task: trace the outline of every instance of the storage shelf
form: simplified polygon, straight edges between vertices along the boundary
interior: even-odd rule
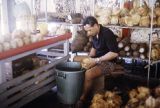
[[[60,24],[72,26],[72,25],[81,26],[83,25],[81,24],[75,24],[64,22],[58,22],[48,21],[47,24]],[[40,20],[42,21],[37,21],[37,23],[45,22],[45,20]]]
[[[37,19],[37,22],[46,22],[46,19],[44,18],[41,18]]]
[[[150,64],[150,65],[151,66],[155,64],[160,63],[160,60],[156,60],[154,61],[152,60]],[[149,67],[149,66],[148,64],[147,66],[144,67],[147,68]]]
[[[15,55],[16,56],[22,54],[22,55],[25,54],[30,53],[28,52],[32,53],[44,48],[50,45],[55,44],[59,41],[64,41],[70,38],[71,38],[71,34],[69,32],[68,34],[57,36],[55,36],[52,38],[44,40],[34,43],[27,45],[17,48],[13,49],[0,53],[0,60],[6,60],[10,58],[13,59]]]
[[[70,56],[69,53],[69,40],[71,37],[71,33],[65,33],[67,34],[54,36],[53,38],[48,38],[44,40],[26,45],[25,46],[13,49],[0,53],[0,102],[3,104],[0,104],[0,108],[8,108],[8,106],[12,107],[13,108],[19,108],[23,106],[25,104],[31,101],[37,97],[47,92],[52,89],[55,85],[55,66],[60,63],[64,62],[68,60]],[[45,52],[44,54],[49,61],[48,60],[49,63],[42,66],[38,67],[33,70],[27,70],[26,73],[22,74],[15,78],[13,77],[13,73],[14,71],[12,67],[13,65],[13,61],[16,60],[20,59],[26,56],[33,54],[43,54],[43,52]],[[56,47],[56,46],[61,45],[63,46],[63,51],[59,52],[55,51],[49,52],[49,49]],[[56,58],[51,58],[54,57]],[[31,64],[26,64],[29,65]]]
[[[127,59],[140,60],[147,62],[148,62],[148,59],[135,58],[131,57],[119,57],[119,59]],[[159,63],[160,63],[160,60],[151,60],[151,65],[153,65]]]
[[[131,57],[119,57],[119,59],[128,59],[139,60],[143,61],[148,62],[148,59],[135,58]]]
[[[70,25],[74,25],[81,26],[83,24],[75,24],[64,22],[48,22],[48,24],[57,24]]]
[[[114,28],[122,28],[135,29],[152,29],[150,27],[146,27],[134,26],[126,26],[114,25],[108,25],[105,27]],[[154,30],[160,30],[160,27],[156,27],[156,28],[153,27]]]
[[[147,82],[147,77],[144,77],[137,75],[126,73],[125,72],[124,76],[130,79],[134,80],[138,80],[142,81]],[[150,82],[159,82],[160,84],[160,80],[156,78],[152,78],[154,77],[150,78]]]
[[[151,61],[151,65],[156,64],[160,62],[160,60],[154,60],[156,61]]]

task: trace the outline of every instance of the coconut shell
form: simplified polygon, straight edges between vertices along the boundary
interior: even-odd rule
[[[133,8],[139,8],[140,2],[140,0],[134,0],[133,3]]]
[[[111,22],[110,23],[114,25],[117,25],[118,23],[119,17],[117,15],[113,15],[112,17],[111,15]]]
[[[145,4],[138,8],[138,11],[137,11],[139,15],[143,16],[147,16],[149,12],[149,7],[148,7],[146,2],[143,3]]]
[[[153,27],[157,27],[157,22],[156,18],[153,18]]]
[[[129,10],[126,8],[122,8],[120,11],[120,16],[123,17],[129,15]]]
[[[149,11],[149,9],[145,7],[139,7],[138,10],[138,14],[142,16],[144,16],[148,15]]]
[[[146,55],[144,54],[140,54],[140,58],[142,59],[146,59]]]
[[[109,24],[110,24],[111,20],[110,16],[105,17],[107,16],[100,16],[102,17],[97,17],[97,19],[98,23],[104,25],[105,26]]]
[[[121,42],[118,43],[118,48],[121,49],[124,47],[124,44]]]
[[[141,17],[141,16],[137,14],[133,14],[132,16],[131,14],[132,20],[133,25],[139,25],[139,24]]]
[[[128,45],[130,42],[130,36],[127,36],[120,41],[123,45],[124,46]]]
[[[131,44],[131,48],[133,51],[137,51],[135,50],[139,49],[139,45],[135,43],[133,43]]]
[[[160,17],[160,7],[156,7],[154,10],[155,13],[157,17]]]
[[[126,52],[126,56],[129,57],[132,55],[131,52]]]
[[[133,26],[133,21],[131,16],[125,16],[125,24],[128,26]]]
[[[127,51],[125,52],[130,51],[130,46],[128,45],[124,47],[124,51]]]
[[[112,11],[112,15],[114,15],[119,16],[120,12],[120,8],[116,7],[117,8],[113,8]]]
[[[140,54],[139,53],[138,51],[134,51],[133,53],[133,57],[138,58]]]
[[[158,17],[157,20],[157,24],[160,28],[160,17]]]
[[[125,17],[121,17],[120,19],[119,17],[119,24],[123,26],[127,25],[125,23]]]
[[[124,52],[123,50],[119,52],[119,54],[122,58],[123,57],[126,55],[125,50]]]
[[[145,53],[147,49],[147,47],[146,43],[141,43],[139,49],[139,53]]]
[[[151,59],[154,60],[158,60],[159,58],[159,53],[157,49],[156,48],[152,48],[151,53]]]

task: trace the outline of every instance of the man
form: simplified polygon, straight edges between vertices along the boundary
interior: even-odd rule
[[[97,19],[91,16],[89,16],[85,18],[83,24],[84,30],[86,31],[87,35],[87,36],[92,38],[92,47],[88,57],[82,60],[82,66],[87,69],[85,73],[84,89],[79,101],[78,101],[76,106],[79,108],[83,106],[83,104],[86,100],[88,94],[91,89],[93,81],[96,78],[111,72],[114,70],[114,62],[118,55],[118,48],[117,44],[116,37],[113,32],[109,29],[98,24]]]

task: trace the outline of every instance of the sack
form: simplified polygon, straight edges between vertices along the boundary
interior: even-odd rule
[[[83,51],[84,50],[84,46],[86,46],[86,45],[89,40],[87,36],[86,35],[85,31],[83,30],[79,31],[77,31],[77,34],[73,40],[71,44],[71,51],[74,52]]]

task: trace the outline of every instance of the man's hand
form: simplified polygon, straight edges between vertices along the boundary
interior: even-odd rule
[[[95,66],[96,64],[96,62],[94,58],[86,58],[82,60],[82,67],[86,69],[89,69]]]

